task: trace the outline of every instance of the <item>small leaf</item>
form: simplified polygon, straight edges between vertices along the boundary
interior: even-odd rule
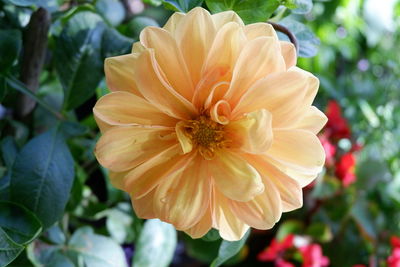
[[[101,41],[105,25],[100,16],[90,11],[82,11],[77,13],[67,21],[66,26],[57,39],[55,53],[55,64],[57,73],[64,90],[64,106],[67,110],[75,108],[83,103],[94,94],[98,84],[103,77],[103,63],[101,55]]]
[[[175,228],[171,225],[163,222],[157,219],[153,219],[151,220],[147,220],[145,223],[136,246],[136,251],[133,260],[133,266],[160,267],[164,267],[168,266],[172,260],[175,249],[177,242],[177,236]]]
[[[91,228],[87,227],[84,227],[77,230],[73,235],[70,240],[68,244],[67,253],[76,263],[80,257],[83,260],[84,266],[109,267],[125,267],[127,266],[124,253],[121,247],[113,240],[107,237],[100,235],[95,234]]]
[[[301,234],[303,230],[304,227],[302,222],[301,221],[291,220],[287,220],[281,224],[278,231],[276,235],[276,238],[281,241],[282,240],[288,235],[291,234]]]
[[[312,224],[307,228],[306,233],[306,234],[310,236],[315,240],[319,242],[323,243],[331,241],[333,236],[330,228],[327,224],[319,222],[317,222]]]
[[[0,265],[1,267],[6,266],[10,263],[23,251],[24,247],[13,242],[4,231],[0,228]]]
[[[20,30],[6,29],[0,31],[0,71],[3,72],[7,71],[12,65],[17,58],[19,54],[22,44],[22,36]]]
[[[11,136],[8,136],[4,138],[1,143],[1,147],[2,157],[5,164],[7,168],[11,168],[14,163],[16,157],[18,153],[18,149],[16,144],[14,140]]]
[[[197,6],[201,6],[204,0],[162,0],[162,2],[165,8],[174,11],[183,12],[185,13]]]
[[[221,244],[219,249],[218,256],[211,264],[210,267],[217,267],[221,265],[228,260],[234,256],[241,250],[250,234],[250,230],[248,230],[244,237],[241,240],[232,242],[230,241],[223,240]]]
[[[23,205],[35,213],[46,229],[61,217],[68,199],[74,176],[73,160],[62,133],[59,124],[56,127],[30,140],[22,149],[18,155],[13,166],[11,177],[10,190],[11,200],[15,202]]]
[[[14,203],[1,201],[0,204],[0,227],[8,236],[14,242],[18,244],[24,245],[31,242],[35,238],[39,235],[42,229],[40,222],[34,214],[22,206]]]
[[[156,20],[153,19],[153,18],[142,16],[138,16],[134,18],[128,23],[128,30],[129,35],[131,35],[135,37],[138,37],[140,33],[144,28],[148,26],[152,26],[159,27],[159,25]]]
[[[219,0],[205,0],[208,7],[213,13],[217,13],[229,10],[235,11],[243,20],[246,24],[258,22],[265,22],[273,13],[280,5],[280,0],[254,0],[250,1],[242,0],[227,0],[223,1]]]
[[[320,41],[310,29],[304,24],[294,20],[287,17],[280,21],[279,23],[288,28],[296,37],[299,44],[299,57],[312,57],[317,54],[319,45],[320,45]],[[279,35],[282,39],[289,40],[285,35],[279,33]]]

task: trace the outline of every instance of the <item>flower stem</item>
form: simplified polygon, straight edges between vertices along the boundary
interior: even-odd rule
[[[279,24],[269,21],[266,22],[272,25],[275,30],[284,33],[288,37],[291,43],[295,46],[297,54],[299,51],[299,47],[297,39],[293,33],[287,28],[284,26],[280,24]]]

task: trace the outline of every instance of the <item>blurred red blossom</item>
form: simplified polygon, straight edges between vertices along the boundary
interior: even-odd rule
[[[330,263],[329,258],[323,255],[321,246],[317,244],[310,244],[299,248],[303,258],[303,263],[302,267],[324,267],[329,266]]]
[[[328,102],[328,103],[326,111],[326,114],[328,118],[328,121],[325,127],[325,132],[328,136],[330,138],[335,139],[339,139],[346,138],[350,139],[351,135],[351,133],[350,128],[346,119],[342,117],[341,110],[340,106],[339,105],[336,101],[332,100]]]
[[[387,261],[388,267],[400,267],[400,247],[395,247],[392,252],[392,254],[388,257]]]
[[[326,157],[325,165],[329,167],[333,166],[334,165],[336,149],[336,146],[332,144],[325,134],[324,135],[319,136],[319,138],[323,147],[325,151]]]
[[[279,241],[275,238],[272,240],[270,246],[265,249],[265,250],[258,254],[258,257],[257,257],[259,261],[276,261],[277,266],[278,265],[278,261],[281,260],[285,251],[293,246],[294,235],[293,234],[289,234],[281,241]],[[285,263],[285,261],[281,261],[281,263],[280,267],[289,266],[287,265],[281,265]]]
[[[336,168],[335,175],[342,181],[342,185],[346,187],[355,182],[356,178],[355,173],[355,167],[356,161],[355,157],[352,153],[348,152],[350,153],[346,153],[342,156],[340,158],[336,163]]]
[[[390,240],[390,242],[393,248],[400,248],[400,238],[396,236],[392,236]]]

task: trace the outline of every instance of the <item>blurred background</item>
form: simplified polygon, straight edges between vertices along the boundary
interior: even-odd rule
[[[0,266],[158,266],[218,266],[222,263],[231,266],[325,267],[370,266],[400,267],[400,0],[271,0],[229,1],[93,0],[0,0],[0,132],[1,140],[0,195]],[[131,207],[129,196],[109,184],[107,171],[100,167],[92,153],[99,134],[91,111],[97,99],[108,92],[103,74],[103,61],[106,57],[129,53],[141,30],[147,26],[162,26],[175,9],[184,12],[200,4],[205,8],[217,5],[222,9],[255,10],[270,5],[265,14],[251,16],[238,12],[247,23],[269,20],[286,26],[298,39],[300,46],[298,66],[317,75],[321,84],[315,104],[328,115],[329,122],[319,136],[327,155],[324,172],[310,185],[304,189],[304,208],[285,214],[273,229],[266,231],[251,230],[242,241],[234,242],[222,241],[214,229],[201,239],[194,240],[170,226],[157,220],[144,221],[136,217]],[[37,185],[50,178],[47,191],[37,195]],[[38,172],[46,160],[54,167],[46,175]],[[50,144],[55,146],[55,154],[48,154]],[[283,33],[279,38],[288,39]]]

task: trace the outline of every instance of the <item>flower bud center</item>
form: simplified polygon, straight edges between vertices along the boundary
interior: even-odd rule
[[[224,134],[224,126],[221,124],[215,122],[206,116],[203,115],[195,120],[191,120],[186,122],[185,128],[185,132],[188,137],[192,140],[193,144],[197,146],[201,155],[206,159],[212,159],[214,156],[215,149],[224,147],[227,141]]]

